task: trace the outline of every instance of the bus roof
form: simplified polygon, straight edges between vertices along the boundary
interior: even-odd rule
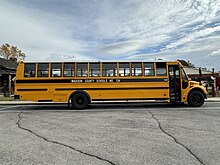
[[[61,61],[49,61],[43,60],[45,61],[20,61],[22,64],[22,62],[27,63],[64,63],[62,62],[67,63],[72,63],[70,62],[84,63],[89,62],[93,63],[94,61],[94,63],[105,62],[180,62],[176,60],[177,61],[159,60],[147,60],[149,61],[145,60],[79,60],[65,61],[59,60]]]

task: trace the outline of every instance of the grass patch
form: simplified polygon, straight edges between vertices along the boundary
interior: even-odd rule
[[[14,99],[14,97],[5,97],[0,95],[0,101],[13,101]]]

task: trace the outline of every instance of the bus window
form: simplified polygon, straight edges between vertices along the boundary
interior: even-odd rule
[[[61,77],[62,75],[62,63],[51,63],[51,77]]]
[[[74,70],[75,72],[75,63],[64,63],[64,76],[67,77],[73,77],[75,74]]]
[[[144,76],[154,76],[154,63],[144,63]]]
[[[156,75],[159,76],[166,76],[167,75],[166,70],[166,63],[164,62],[159,62],[157,63],[156,64]]]
[[[128,63],[122,62],[124,63],[119,63],[119,76],[130,76],[130,63]]]
[[[76,64],[77,76],[80,77],[87,77],[88,75],[88,63],[78,63]]]
[[[100,76],[100,63],[90,63],[89,66],[90,70],[89,74],[90,72],[89,76],[93,77]]]
[[[24,77],[35,77],[36,71],[36,64],[34,63],[27,63],[26,65],[25,63],[24,70]]]
[[[132,76],[142,76],[142,63],[133,63],[131,64],[132,66]]]
[[[38,66],[38,72],[37,76],[40,77],[48,77],[48,72],[49,74],[48,70],[49,72],[49,64],[47,63],[39,63]]]
[[[105,76],[103,77],[108,76],[117,76],[117,63],[102,63],[102,76]]]
[[[184,68],[181,69],[182,75],[182,80],[187,80],[187,78],[186,74],[183,69]]]
[[[181,68],[182,78],[182,88],[185,89],[189,86],[187,85],[189,85],[187,76],[183,68]]]

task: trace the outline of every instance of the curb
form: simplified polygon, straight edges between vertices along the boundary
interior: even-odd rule
[[[220,100],[207,100],[204,102],[220,102]]]

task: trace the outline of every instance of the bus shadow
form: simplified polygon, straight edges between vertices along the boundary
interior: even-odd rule
[[[92,110],[93,109],[134,109],[134,110],[138,108],[138,109],[155,108],[177,108],[190,107],[187,104],[179,105],[163,103],[92,103],[94,104],[90,104],[88,108]]]
[[[161,108],[159,109],[174,108],[191,108],[187,105],[189,104],[178,105],[165,103],[144,103],[118,102],[107,103],[103,102],[104,103],[95,103],[89,104],[88,108],[83,110],[76,110],[79,111],[84,111],[89,110],[93,111],[98,110],[114,110],[118,109],[123,110],[129,109],[127,110],[133,110],[152,109],[156,109]],[[71,106],[69,107],[66,105],[68,104],[42,104],[38,105],[32,105],[24,106],[16,108],[15,109],[19,110],[42,111],[49,110],[47,111],[66,110],[70,110],[74,111],[75,109],[74,110]]]

